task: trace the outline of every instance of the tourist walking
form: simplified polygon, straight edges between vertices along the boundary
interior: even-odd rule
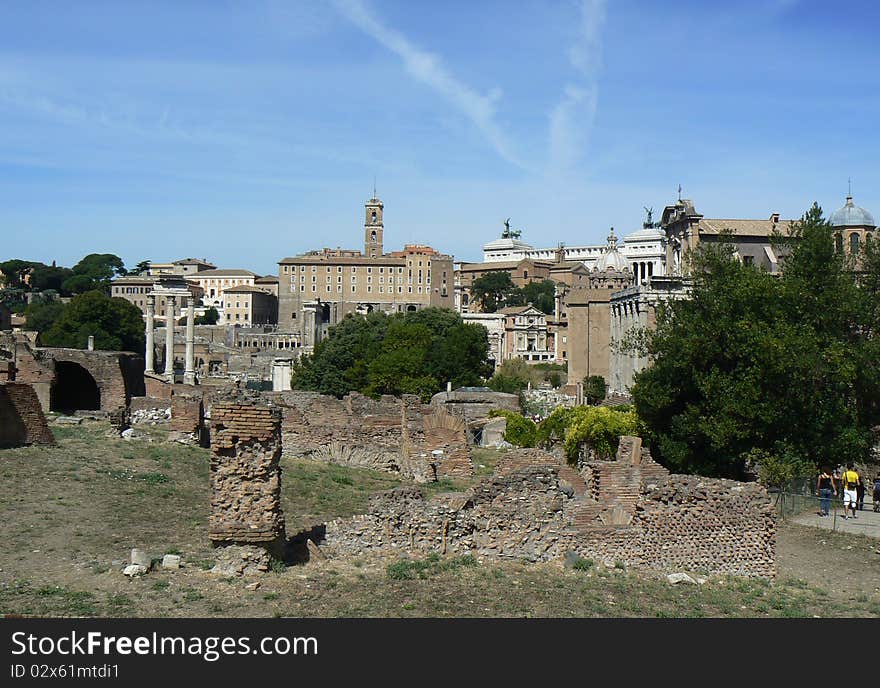
[[[877,476],[874,481],[873,492],[872,499],[873,497],[873,512],[880,512],[880,476]]]
[[[820,499],[820,504],[819,517],[829,516],[830,505],[832,494],[837,495],[836,483],[834,478],[829,471],[827,466],[823,466],[819,474],[817,482],[817,494]]]
[[[857,518],[856,512],[857,502],[857,490],[860,479],[859,474],[855,471],[853,462],[848,462],[846,470],[841,477],[841,481],[843,485],[844,503],[844,519],[850,518],[846,514],[848,506],[852,512],[852,518]]]

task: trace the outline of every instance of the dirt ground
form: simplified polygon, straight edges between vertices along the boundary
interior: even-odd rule
[[[206,535],[210,496],[208,451],[167,442],[162,427],[138,428],[140,438],[129,441],[106,437],[107,425],[95,422],[73,427],[53,427],[60,444],[55,448],[25,448],[0,451],[0,613],[48,616],[290,616],[295,617],[404,616],[647,617],[880,616],[880,540],[852,534],[828,532],[787,521],[780,522],[778,537],[778,579],[773,582],[713,577],[705,586],[671,586],[661,575],[605,567],[585,560],[578,569],[564,569],[559,563],[536,565],[508,563],[478,565],[469,556],[449,559],[327,561],[276,569],[256,579],[222,578],[209,572],[214,554]],[[370,494],[400,484],[391,476],[311,462],[283,460],[283,503],[289,533],[330,518],[364,512]],[[167,553],[181,554],[185,565],[180,571],[157,570],[131,581],[120,572],[134,546],[157,558]]]

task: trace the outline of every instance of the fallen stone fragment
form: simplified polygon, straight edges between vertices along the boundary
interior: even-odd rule
[[[181,562],[181,557],[178,555],[167,554],[163,556],[162,563],[162,568],[175,570],[180,568]]]
[[[697,582],[692,578],[688,575],[684,573],[675,573],[667,575],[667,581],[672,584],[685,583],[696,584]]]
[[[148,570],[146,566],[135,564],[130,564],[123,569],[123,574],[131,578],[142,575],[146,574]]]

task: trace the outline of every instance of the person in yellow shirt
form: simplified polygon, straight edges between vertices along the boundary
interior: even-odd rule
[[[843,488],[844,497],[843,501],[844,505],[844,519],[850,518],[846,514],[848,506],[852,512],[852,518],[856,518],[857,496],[857,490],[860,479],[858,473],[854,470],[854,466],[853,462],[847,462],[847,470],[841,475],[841,481]]]

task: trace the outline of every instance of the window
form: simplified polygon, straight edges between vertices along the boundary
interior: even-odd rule
[[[850,252],[854,254],[858,253],[859,249],[860,241],[859,235],[856,233],[852,233],[850,236]]]
[[[337,268],[337,272],[340,273],[344,272],[343,271],[342,265]]]

